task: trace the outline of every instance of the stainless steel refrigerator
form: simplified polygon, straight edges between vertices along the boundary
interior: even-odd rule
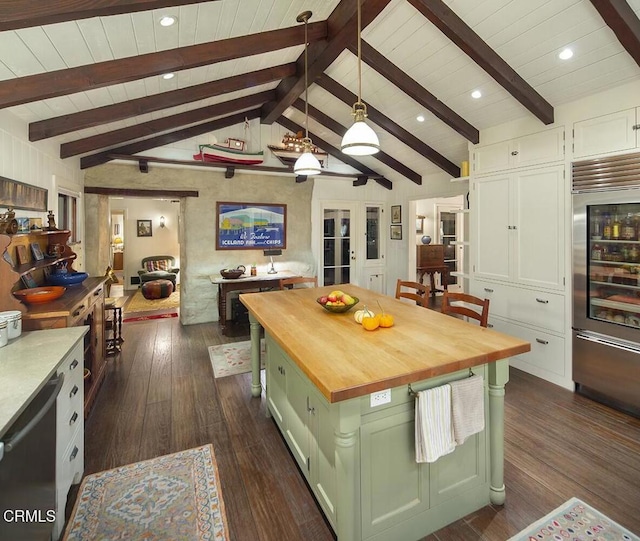
[[[616,180],[623,177],[616,172],[609,179],[605,169],[589,163],[586,173],[574,164],[573,183],[573,378],[578,392],[640,417],[640,186],[640,173],[640,167],[635,167],[634,182],[628,183]]]

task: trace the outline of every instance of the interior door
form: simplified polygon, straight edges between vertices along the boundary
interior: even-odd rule
[[[459,285],[457,276],[453,273],[461,273],[462,267],[456,243],[461,240],[463,232],[460,229],[459,214],[453,211],[462,209],[462,205],[437,205],[438,223],[438,242],[444,246],[444,261],[449,270],[448,286],[453,292],[461,289]],[[436,287],[441,289],[441,279],[440,275],[436,275]]]
[[[351,203],[326,203],[322,209],[323,226],[321,270],[320,275],[323,285],[343,284],[357,280],[355,272],[356,255],[355,240],[355,220],[356,212],[355,205]]]

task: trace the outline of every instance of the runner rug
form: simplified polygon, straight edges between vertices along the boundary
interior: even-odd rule
[[[90,475],[84,478],[64,537],[64,541],[94,541],[100,539],[160,540],[229,541],[229,537],[215,456],[211,444]]]
[[[214,373],[214,378],[219,378],[251,371],[251,341],[243,341],[215,346],[208,346],[209,354]],[[261,368],[264,368],[264,361],[265,347],[264,338],[261,341]]]
[[[154,319],[171,318],[178,317],[177,312],[171,312],[169,313],[157,314],[147,315],[143,315],[123,318],[123,323],[131,322],[144,321]]]
[[[576,498],[572,498],[556,509],[515,536],[511,537],[508,541],[554,541],[558,540],[575,541],[640,541],[640,538],[618,524],[587,504]]]

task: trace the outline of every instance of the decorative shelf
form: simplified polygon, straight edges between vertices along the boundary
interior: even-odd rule
[[[55,265],[61,262],[70,261],[75,260],[77,256],[75,254],[71,254],[66,256],[50,258],[45,256],[45,258],[41,260],[28,262],[20,265],[14,266],[14,270],[19,276],[23,276],[25,274],[36,270]]]

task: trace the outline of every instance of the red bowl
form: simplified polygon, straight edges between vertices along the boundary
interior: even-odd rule
[[[61,297],[67,288],[60,286],[46,286],[42,287],[32,288],[15,291],[13,294],[20,300],[29,304],[37,304],[48,303]]]

